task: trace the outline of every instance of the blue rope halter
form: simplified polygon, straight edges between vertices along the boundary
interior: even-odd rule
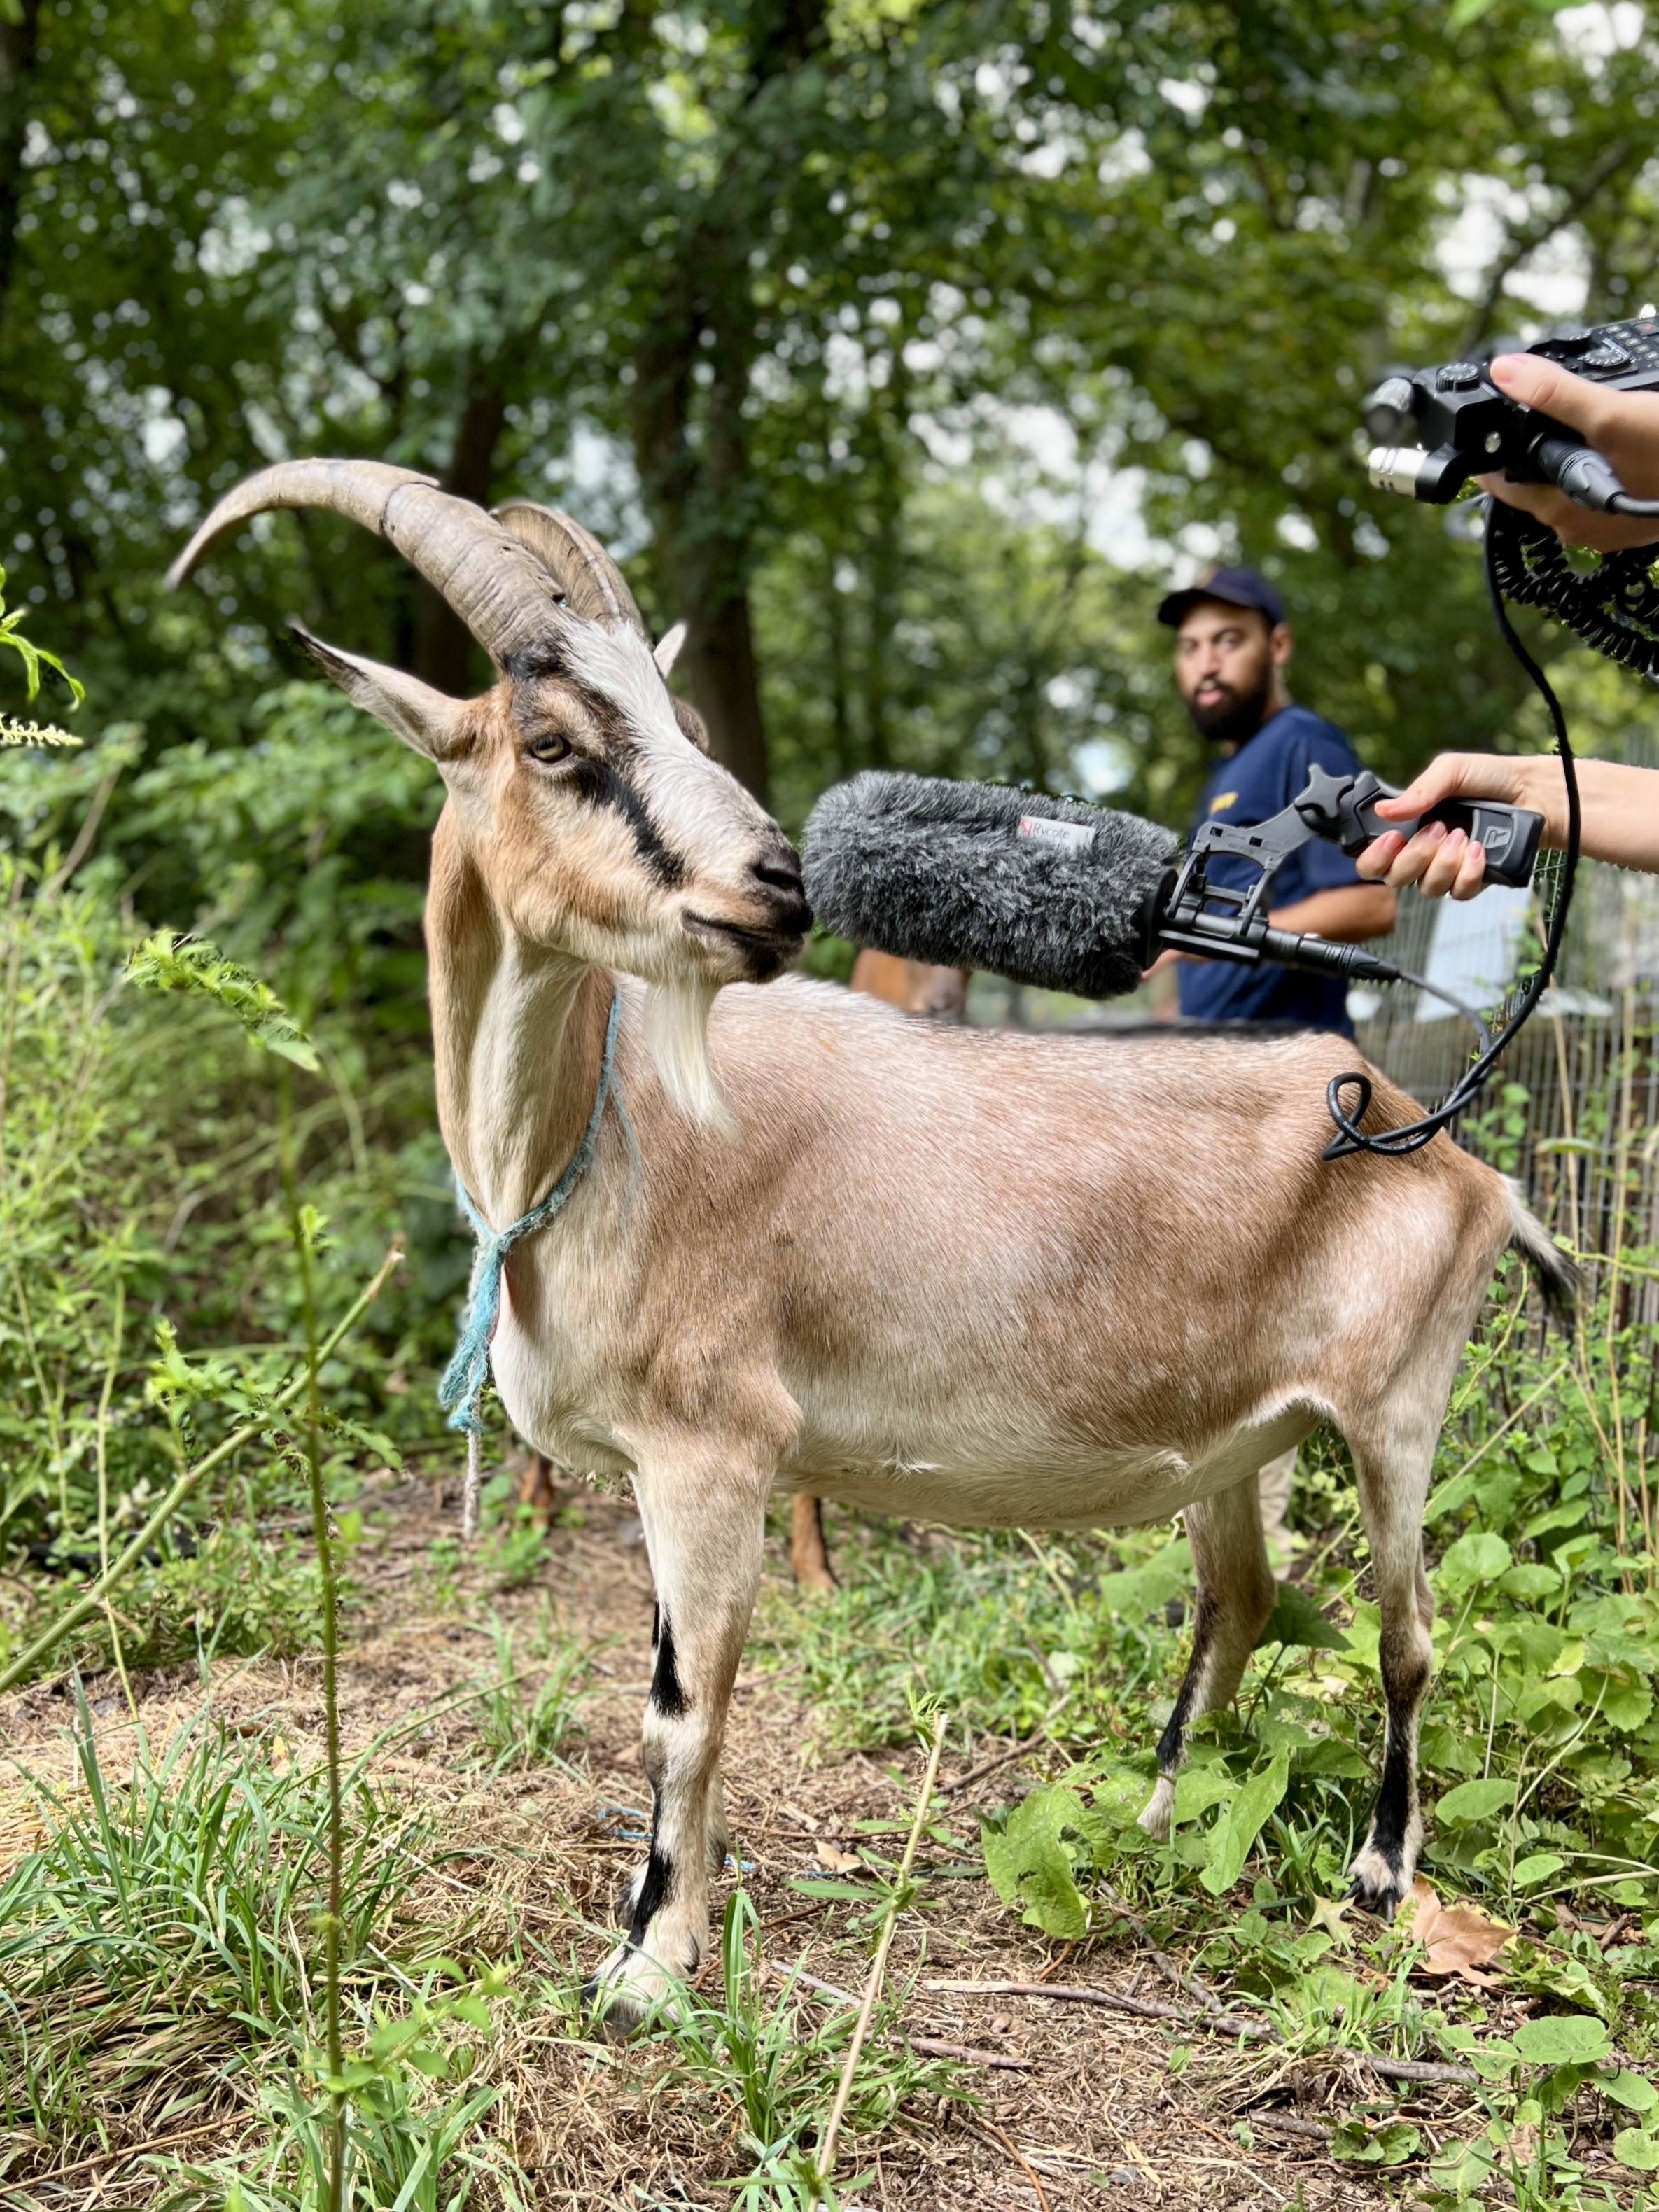
[[[498,1321],[504,1263],[514,1247],[556,1218],[591,1164],[607,1100],[615,1096],[619,1113],[623,1110],[615,1078],[615,1050],[621,1002],[620,989],[613,993],[594,1103],[581,1142],[554,1186],[536,1206],[501,1231],[492,1231],[456,1174],[455,1185],[459,1200],[471,1224],[477,1242],[467,1300],[456,1349],[438,1385],[438,1402],[448,1413],[448,1427],[467,1433],[470,1444],[463,1532],[470,1536],[476,1532],[481,1463],[482,1394],[490,1367],[490,1344]]]

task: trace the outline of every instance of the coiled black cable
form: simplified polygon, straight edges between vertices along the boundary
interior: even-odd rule
[[[1490,498],[1485,503],[1485,568],[1490,598],[1499,632],[1546,702],[1555,733],[1567,794],[1567,836],[1557,897],[1540,964],[1524,988],[1520,1003],[1497,1037],[1486,1043],[1437,1109],[1413,1123],[1371,1135],[1359,1127],[1370,1103],[1374,1088],[1368,1075],[1355,1070],[1333,1078],[1327,1089],[1327,1107],[1338,1132],[1322,1156],[1333,1160],[1360,1152],[1398,1158],[1421,1149],[1475,1098],[1506,1048],[1530,1017],[1555,970],[1571,905],[1580,847],[1581,809],[1575,761],[1563,708],[1547,678],[1515,630],[1505,605],[1500,570],[1500,538],[1509,510]],[[1356,1095],[1352,1109],[1344,1103],[1344,1093]]]

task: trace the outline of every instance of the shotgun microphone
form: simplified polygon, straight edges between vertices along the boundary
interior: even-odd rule
[[[1275,876],[1291,854],[1316,836],[1356,853],[1387,826],[1373,808],[1391,790],[1367,769],[1334,774],[1313,765],[1304,790],[1281,812],[1256,825],[1203,823],[1177,867],[1176,838],[1166,830],[1128,813],[1000,787],[868,770],[824,793],[807,819],[801,842],[805,892],[817,920],[858,943],[920,962],[988,970],[1019,983],[1097,1000],[1131,992],[1161,947],[1239,963],[1276,962],[1356,981],[1410,981],[1444,1000],[1486,1035],[1478,1014],[1438,987],[1360,946],[1278,928],[1270,919]],[[1531,878],[1543,822],[1537,815],[1496,803],[1447,802],[1432,811],[1484,842],[1493,880],[1524,886]],[[1256,873],[1247,890],[1210,876],[1212,860],[1247,860]]]
[[[806,821],[801,842],[805,890],[817,920],[859,944],[923,963],[987,970],[1021,984],[1099,1000],[1132,992],[1156,950],[1155,915],[1173,878],[1177,842],[1170,831],[1131,814],[1002,787],[868,769],[823,794]]]

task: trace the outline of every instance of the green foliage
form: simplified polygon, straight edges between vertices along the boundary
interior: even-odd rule
[[[5,568],[0,566],[0,650],[14,653],[22,663],[28,702],[32,704],[40,694],[42,668],[52,670],[62,681],[70,694],[72,706],[78,707],[85,698],[85,687],[68,672],[58,655],[25,635],[21,628],[29,610],[19,607],[6,613],[3,590],[7,579]],[[76,743],[64,733],[54,731],[51,741]],[[40,733],[32,733],[31,742],[42,742]]]
[[[713,2002],[696,1990],[679,1993],[674,2003],[673,2030],[677,2047],[669,2077],[690,2080],[733,2107],[734,2132],[750,2170],[732,2180],[738,2212],[802,2212],[823,2201],[811,2160],[811,2146],[834,2094],[854,2027],[855,2006],[810,1992],[793,1974],[784,1981],[774,2004],[765,2002],[758,1918],[752,1900],[739,1883],[727,1899],[721,1921],[720,1993]],[[880,2130],[908,2098],[963,2094],[948,2063],[917,2057],[896,2033],[902,1996],[889,1993],[879,2002],[843,2125],[854,2134]]]
[[[586,1697],[586,1655],[580,1647],[568,1643],[534,1661],[520,1662],[513,1631],[497,1620],[489,1626],[496,1659],[496,1675],[480,1692],[474,1718],[492,1773],[526,1771],[531,1765],[564,1762],[560,1754],[585,1729],[580,1711]]]
[[[1102,1819],[1072,1790],[1056,1786],[1031,1791],[1000,1826],[988,1826],[982,1840],[987,1872],[999,1896],[1029,1924],[1054,1937],[1076,1942],[1087,1932],[1090,1917],[1075,1878],[1079,1867],[1091,1874],[1102,1835]]]
[[[62,1793],[35,1786],[48,1840],[15,1863],[0,1889],[0,1947],[10,2030],[0,2042],[0,2118],[35,2130],[55,2150],[97,2135],[100,2114],[166,2080],[191,2042],[210,2045],[232,2075],[290,2051],[295,2026],[307,2019],[322,1951],[316,1912],[326,1896],[324,1864],[329,1808],[324,1777],[299,1765],[273,1732],[252,1756],[245,1741],[204,1726],[184,1729],[158,1753],[140,1729],[129,1776],[107,1773],[82,1698],[76,1744],[81,1790]],[[343,1948],[349,1978],[361,1994],[400,1984],[386,1948],[425,1840],[394,1805],[360,1777],[348,1791]]]
[[[316,1049],[269,987],[234,962],[228,960],[210,943],[177,939],[171,933],[161,931],[141,945],[128,962],[127,975],[138,988],[198,993],[239,1021],[250,1044],[313,1072],[319,1066]]]

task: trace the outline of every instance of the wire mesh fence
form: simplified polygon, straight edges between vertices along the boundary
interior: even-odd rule
[[[1451,1132],[1461,1144],[1518,1178],[1545,1220],[1592,1260],[1659,1245],[1659,879],[1583,861],[1555,980],[1473,1109],[1459,1117]],[[1483,1006],[1513,1004],[1512,978],[1536,944],[1559,887],[1559,859],[1542,870],[1535,895],[1492,890],[1462,906],[1405,893],[1396,931],[1382,946],[1387,956]],[[1472,1054],[1470,1028],[1425,993],[1404,985],[1354,994],[1350,1003],[1364,1054],[1426,1106],[1439,1103]],[[1659,1319],[1659,1280],[1638,1270],[1629,1275],[1628,1319]]]

